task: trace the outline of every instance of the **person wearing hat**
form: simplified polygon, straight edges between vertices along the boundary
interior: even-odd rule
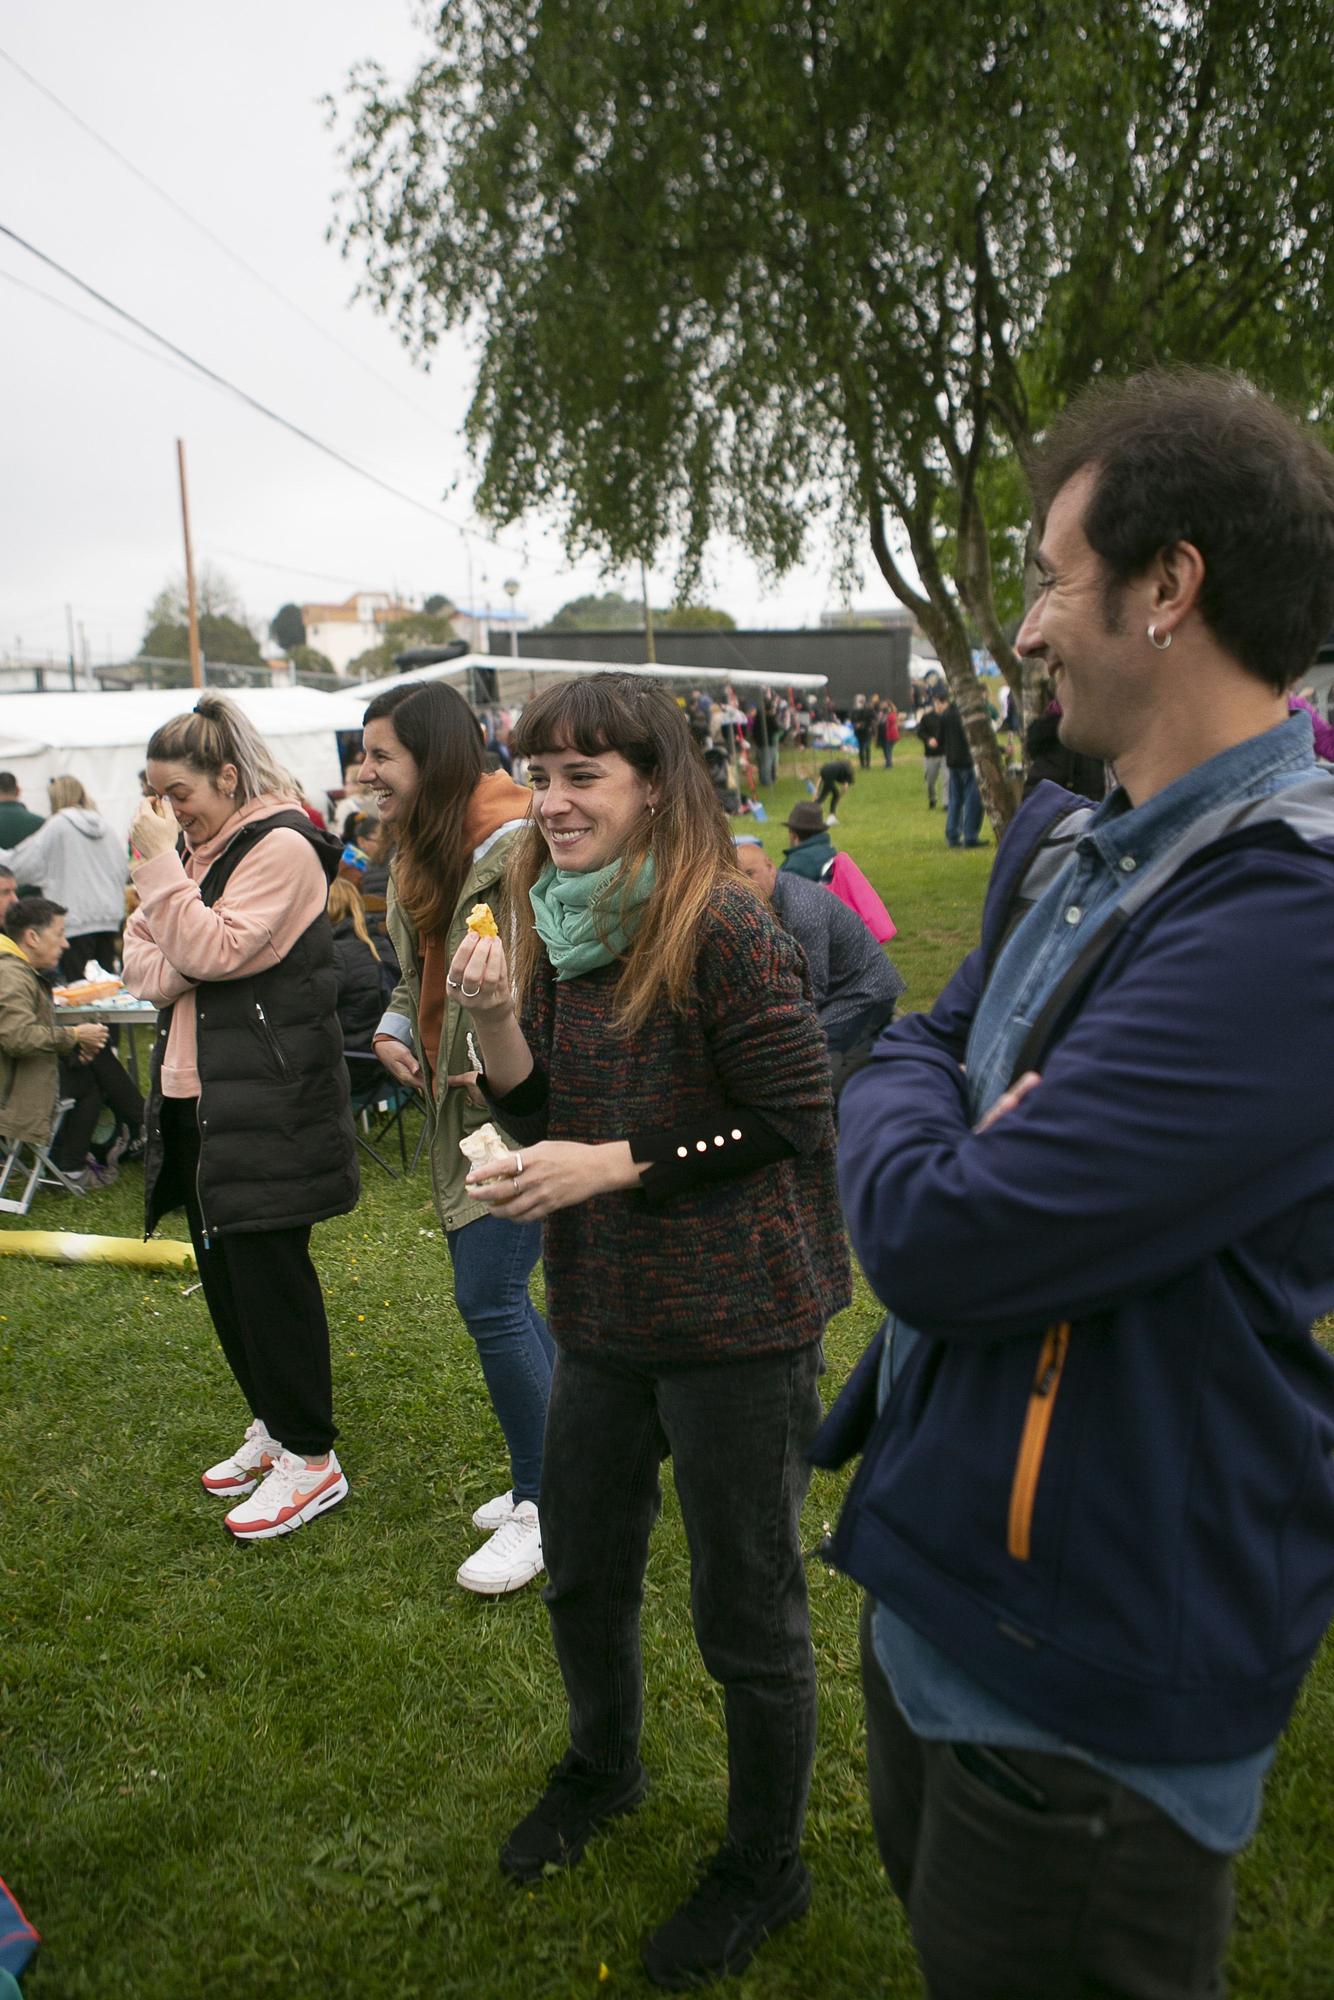
[[[783,871],[804,876],[816,881],[823,879],[832,867],[835,852],[821,806],[813,800],[801,800],[792,807],[786,824],[793,843],[786,851],[781,867]]]

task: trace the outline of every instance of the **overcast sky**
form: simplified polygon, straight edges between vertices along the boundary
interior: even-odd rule
[[[461,432],[472,376],[464,343],[442,346],[429,375],[408,362],[390,325],[352,297],[357,274],[324,239],[341,171],[319,102],[364,55],[406,77],[424,45],[407,0],[173,0],[137,0],[128,8],[71,0],[0,12],[0,222],[204,363],[393,486],[477,529]],[[95,661],[136,648],[152,596],[183,567],[174,439],[185,439],[196,556],[232,578],[250,615],[267,621],[282,601],[341,600],[356,588],[503,601],[502,581],[519,579],[519,608],[540,621],[572,595],[633,581],[566,566],[558,543],[535,518],[489,548],[349,473],[176,363],[6,236],[0,238],[0,350],[5,408],[0,514],[0,656],[65,655],[67,603]],[[811,624],[834,599],[828,551],[766,594],[751,564],[727,545],[714,550],[708,595],[748,626]],[[302,310],[296,312],[227,257],[17,72],[16,62]],[[671,597],[669,566],[650,582],[655,603]],[[870,576],[864,601],[883,604],[889,593]]]

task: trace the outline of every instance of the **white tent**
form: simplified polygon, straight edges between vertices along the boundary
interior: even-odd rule
[[[28,807],[46,816],[46,781],[59,774],[78,777],[102,813],[121,834],[126,833],[140,796],[138,777],[149,738],[161,723],[193,706],[194,692],[180,688],[109,693],[63,692],[0,695],[0,769],[14,772]],[[323,808],[325,792],[342,784],[336,731],[359,731],[366,701],[361,696],[296,688],[224,690],[269,742],[278,760],[300,780],[313,804]]]
[[[730,684],[736,687],[819,688],[827,685],[826,674],[760,674],[748,670],[708,669],[660,661],[653,665],[469,654],[447,662],[419,668],[363,684],[354,691],[364,701],[385,690],[407,683],[463,678],[476,668],[496,674],[498,703],[509,708],[533,697],[543,677],[569,679],[607,672],[700,685],[707,683]]]

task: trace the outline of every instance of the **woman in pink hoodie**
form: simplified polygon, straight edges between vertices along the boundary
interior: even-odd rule
[[[147,745],[147,796],[130,829],[139,906],[125,929],[124,976],[129,988],[161,1009],[153,1060],[145,1165],[146,1232],[171,1208],[184,1206],[212,1321],[252,1418],[239,1447],[201,1475],[206,1491],[236,1501],[225,1522],[237,1538],[260,1539],[287,1533],[339,1503],[349,1490],[335,1453],[328,1323],[308,1244],[312,1223],[353,1208],[358,1192],[354,1137],[336,1008],[336,974],[326,898],[342,852],[335,838],[315,828],[297,803],[293,784],[240,710],[220,695],[204,695],[191,712],[162,725]]]

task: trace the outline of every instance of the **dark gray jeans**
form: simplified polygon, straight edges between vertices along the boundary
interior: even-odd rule
[[[638,1367],[558,1352],[548,1412],[540,1506],[554,1643],[568,1699],[572,1748],[592,1768],[609,1772],[631,1766],[638,1757],[643,1707],[640,1615],[650,1533],[660,1507],[659,1463],[670,1454],[690,1552],[693,1626],[705,1667],[723,1689],[729,1756],[728,1841],[759,1859],[793,1854],[800,1844],[814,1751],[817,1697],[798,1520],[810,1473],[805,1454],[820,1420],[818,1344],[794,1352],[675,1368]]]
[[[920,1739],[906,1721],[873,1651],[869,1599],[863,1609],[861,1638],[872,1820],[885,1869],[907,1912],[930,2000],[1220,2000],[1225,1992],[1223,1965],[1233,1908],[1231,1859],[1200,1847],[1152,1803],[1078,1759],[1010,1748],[999,1751],[1001,1783],[1012,1773],[1015,1793],[1005,1796],[975,1746]]]

